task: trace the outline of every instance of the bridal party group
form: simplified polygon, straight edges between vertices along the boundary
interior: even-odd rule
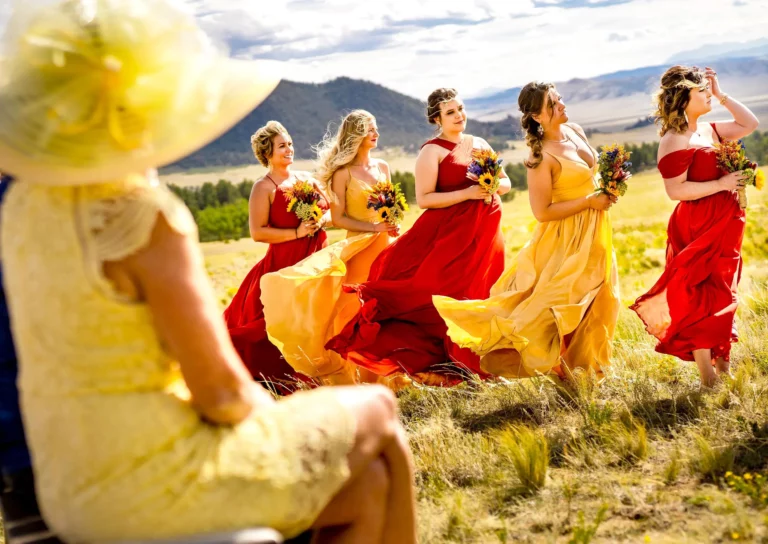
[[[479,151],[491,148],[483,139],[466,133],[467,111],[456,89],[438,88],[427,99],[426,118],[437,134],[422,145],[415,164],[416,205],[424,211],[405,233],[368,203],[376,185],[390,180],[389,164],[372,156],[380,137],[376,117],[364,110],[353,110],[316,148],[316,169],[313,173],[293,171],[294,146],[288,129],[275,120],[258,129],[251,139],[253,153],[268,172],[255,183],[249,200],[251,238],[269,244],[266,255],[249,272],[224,314],[233,343],[252,375],[282,392],[319,384],[383,383],[396,390],[410,384],[451,385],[475,376],[517,378],[552,374],[564,379],[581,370],[602,376],[609,364],[620,300],[609,210],[617,201],[617,195],[595,190],[598,156],[580,125],[570,121],[564,101],[553,84],[532,82],[521,88],[518,103],[529,155],[526,161],[530,206],[537,223],[530,240],[506,266],[500,197],[511,187],[503,172],[492,199],[467,168]],[[705,388],[729,372],[729,353],[738,336],[734,328],[745,216],[737,195],[748,177],[743,171],[727,172],[719,168],[715,148],[722,142],[740,139],[755,130],[759,121],[745,106],[721,90],[715,70],[675,65],[663,74],[655,100],[660,136],[658,166],[669,198],[679,203],[669,220],[666,266],[660,278],[631,307],[657,340],[656,350],[697,364]],[[297,183],[311,183],[318,195],[316,216],[304,221],[292,212],[291,196]],[[733,118],[714,122],[699,121],[712,110],[714,98]],[[324,228],[332,226],[346,230],[346,238],[329,246]]]
[[[538,222],[527,245],[506,263],[499,195],[510,190],[509,180],[476,173],[477,156],[491,156],[487,142],[465,133],[467,114],[459,93],[439,88],[426,101],[426,119],[437,129],[415,160],[416,203],[423,211],[406,232],[390,214],[406,205],[391,189],[389,165],[371,156],[379,141],[378,121],[367,111],[353,110],[317,148],[317,167],[312,174],[292,171],[294,151],[289,128],[272,121],[255,132],[250,144],[268,173],[254,184],[249,205],[251,238],[270,244],[266,254],[250,271],[222,317],[205,265],[192,212],[157,180],[156,168],[172,163],[214,140],[264,101],[280,81],[274,64],[228,58],[185,9],[165,0],[56,0],[14,4],[0,47],[0,238],[2,291],[0,295],[0,502],[5,530],[20,542],[143,542],[262,527],[274,529],[288,539],[312,531],[311,541],[416,544],[417,528],[414,464],[392,390],[416,383],[447,386],[469,379],[606,372],[620,303],[609,212],[617,197],[595,189],[598,156],[553,85],[534,81],[523,88],[518,101],[529,153],[526,161],[531,209]],[[661,136],[658,165],[669,197],[679,202],[669,221],[666,270],[632,308],[658,342],[657,350],[697,363],[705,387],[729,370],[745,214],[739,197],[750,174],[719,169],[720,144],[746,136],[758,126],[753,113],[720,89],[715,71],[675,65],[662,76],[656,100]],[[704,123],[714,99],[724,106],[732,118]],[[348,232],[343,240],[328,245],[325,228],[333,225]],[[241,534],[224,538],[234,543],[254,536]]]

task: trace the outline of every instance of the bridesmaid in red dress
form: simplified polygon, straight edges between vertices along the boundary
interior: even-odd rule
[[[721,91],[715,72],[709,68],[703,71],[695,67],[673,66],[662,77],[655,120],[661,125],[658,166],[670,198],[679,202],[669,221],[666,266],[661,277],[649,292],[638,298],[632,308],[644,322],[649,333],[659,340],[656,351],[697,363],[703,387],[711,387],[721,374],[729,373],[730,345],[738,339],[734,326],[734,318],[737,305],[737,286],[741,273],[741,248],[745,224],[745,212],[739,206],[736,190],[744,185],[741,172],[727,174],[719,170],[714,146],[721,141],[738,139],[754,132],[759,121],[745,106]],[[701,123],[699,118],[712,110],[712,96],[732,114],[733,119],[725,122]]]
[[[432,295],[444,295],[459,299],[486,299],[492,286],[504,270],[504,244],[500,227],[502,211],[500,198],[495,194],[490,204],[483,202],[487,194],[466,174],[473,148],[489,147],[484,140],[464,134],[467,118],[463,104],[454,89],[438,89],[428,97],[427,120],[440,128],[439,136],[424,143],[416,163],[416,194],[418,206],[426,210],[411,228],[381,253],[373,263],[367,283],[345,286],[346,292],[357,292],[361,305],[357,314],[338,335],[330,339],[326,346],[352,362],[383,376],[403,372],[424,384],[455,384],[470,372],[484,376],[479,366],[479,358],[469,350],[458,348],[447,336],[447,328],[432,303]],[[500,195],[510,190],[510,181],[504,177],[499,191]]]
[[[330,221],[330,212],[326,213],[319,224],[314,222],[301,222],[294,213],[287,211],[288,201],[284,193],[297,181],[311,179],[308,173],[294,173],[290,171],[294,153],[292,140],[283,126],[275,121],[271,121],[252,136],[251,143],[255,155],[261,164],[269,168],[268,173],[254,184],[249,201],[249,223],[251,236],[254,241],[268,243],[269,247],[265,256],[252,269],[246,277],[225,312],[224,317],[234,345],[247,368],[256,379],[273,381],[281,392],[291,391],[291,385],[304,378],[297,374],[285,361],[279,351],[267,338],[261,295],[260,280],[263,275],[293,265],[327,245],[326,234],[322,227]],[[330,208],[324,196],[319,205],[324,211]]]

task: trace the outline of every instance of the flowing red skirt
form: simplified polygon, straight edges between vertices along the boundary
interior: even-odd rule
[[[502,212],[500,199],[496,196],[490,205],[480,201],[468,201],[447,208],[426,210],[412,228],[382,252],[373,264],[368,282],[344,287],[347,292],[357,292],[361,305],[359,312],[338,335],[329,340],[326,346],[349,360],[378,374],[435,372],[460,379],[463,369],[484,376],[479,365],[479,357],[467,349],[461,349],[448,338],[446,325],[432,304],[432,295],[444,295],[459,299],[487,299],[491,287],[504,270],[504,244],[500,226]]]
[[[741,274],[741,248],[745,225],[745,213],[740,209],[735,194],[728,192],[720,192],[705,198],[679,203],[669,221],[665,271],[648,293],[640,297],[632,307],[644,322],[649,332],[658,338],[657,352],[668,354],[689,361],[694,360],[692,351],[698,349],[711,349],[713,358],[729,358],[731,344],[739,340],[734,325],[737,302],[736,293]]]
[[[327,245],[327,237],[325,231],[320,231],[314,236],[270,246],[264,258],[253,267],[246,277],[224,313],[224,317],[233,343],[244,364],[256,379],[268,380],[278,384],[282,382],[289,384],[298,380],[305,381],[307,378],[295,372],[282,356],[279,350],[268,340],[262,304],[260,299],[261,293],[260,280],[263,275],[295,264]]]

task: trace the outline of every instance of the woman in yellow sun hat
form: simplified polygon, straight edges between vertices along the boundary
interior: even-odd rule
[[[66,541],[93,542],[170,537],[263,525],[274,527],[290,537],[314,526],[320,541],[415,542],[412,467],[392,396],[385,388],[328,388],[295,394],[279,403],[252,381],[232,347],[206,275],[191,215],[179,200],[145,174],[150,169],[172,162],[215,138],[263,100],[278,82],[269,66],[228,59],[218,53],[191,17],[160,0],[60,0],[46,5],[28,1],[12,15],[0,64],[0,168],[18,179],[7,195],[2,216],[2,255],[6,286],[19,361],[21,400],[43,516],[53,529]]]

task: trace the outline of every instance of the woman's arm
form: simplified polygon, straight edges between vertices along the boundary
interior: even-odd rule
[[[725,190],[732,191],[744,185],[742,172],[734,172],[715,180],[704,182],[691,182],[687,181],[688,169],[681,174],[672,178],[664,178],[665,190],[670,199],[674,201],[688,201],[697,200]],[[659,146],[659,162],[666,156],[674,152],[688,149],[689,138],[684,135],[667,133],[662,139]]]
[[[585,197],[556,203],[552,203],[553,165],[554,159],[545,156],[544,160],[535,169],[527,168],[527,179],[529,191],[529,200],[534,217],[540,222],[546,222],[564,219],[590,208],[601,210],[608,210],[612,204],[611,198],[604,194],[591,194]]]
[[[439,156],[437,146],[427,145],[420,152],[417,158],[415,169],[415,188],[417,205],[422,209],[441,208],[449,207],[468,200],[478,200],[485,199],[487,194],[478,183],[464,189],[450,192],[436,192],[439,163]]]
[[[270,198],[273,193],[274,185],[265,178],[254,183],[249,200],[249,228],[252,239],[257,242],[272,243],[281,243],[304,237],[317,231],[320,226],[312,222],[304,222],[298,227],[294,229],[278,228],[268,226],[271,203]]]
[[[729,121],[720,121],[716,122],[717,130],[721,137],[728,140],[736,140],[751,134],[759,125],[759,120],[746,106],[739,102],[734,98],[728,96],[723,106],[733,115],[733,120]],[[725,95],[720,88],[715,72],[710,68],[706,68],[705,74],[709,80],[712,94],[719,102]]]
[[[240,423],[257,405],[274,402],[269,393],[255,384],[233,347],[212,290],[197,243],[189,237],[173,231],[164,217],[160,215],[154,228],[149,245],[132,256],[113,264],[125,271],[139,291],[139,298],[146,302],[151,312],[154,326],[160,339],[179,363],[183,376],[192,396],[192,405],[204,419],[216,424],[226,425]]]

